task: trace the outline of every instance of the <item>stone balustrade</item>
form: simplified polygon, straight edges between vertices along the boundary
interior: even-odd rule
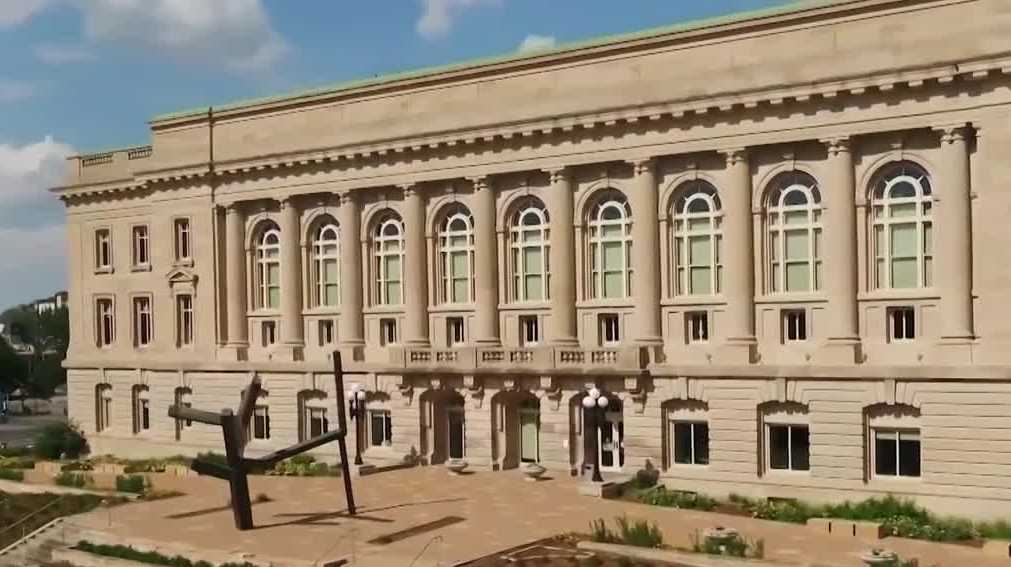
[[[586,367],[611,368],[618,370],[640,370],[648,358],[641,355],[641,347],[607,348],[551,347],[522,348],[506,347],[482,348],[424,348],[405,347],[390,350],[390,362],[394,368],[423,369],[458,369],[463,372],[485,369],[498,370],[513,368],[529,371],[547,371],[559,369],[581,369]]]

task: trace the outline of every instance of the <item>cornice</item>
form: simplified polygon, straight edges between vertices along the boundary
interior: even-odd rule
[[[641,123],[685,120],[699,116],[714,116],[807,104],[851,99],[855,105],[861,97],[877,92],[890,92],[902,87],[914,92],[959,82],[969,83],[1011,74],[1011,51],[993,57],[965,62],[951,62],[872,75],[854,76],[828,81],[749,91],[731,92],[704,97],[695,97],[655,104],[620,107],[582,114],[561,115],[544,119],[392,139],[375,140],[335,147],[316,148],[208,163],[189,164],[138,172],[132,183],[147,184],[208,176],[225,177],[265,171],[344,162],[360,164],[394,155],[399,159],[408,159],[421,152],[461,146],[479,146],[522,137],[533,145],[556,133],[567,133],[579,130],[598,135],[608,129],[622,128]],[[80,185],[67,187],[84,192],[103,185]],[[54,190],[59,194],[65,187]]]

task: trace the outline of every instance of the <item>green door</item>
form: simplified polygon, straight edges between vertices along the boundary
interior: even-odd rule
[[[539,462],[539,416],[537,411],[521,410],[519,414],[520,420],[521,462]]]

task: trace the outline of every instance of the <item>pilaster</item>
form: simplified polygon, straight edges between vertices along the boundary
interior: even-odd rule
[[[635,181],[630,197],[632,213],[632,244],[633,294],[635,305],[635,319],[636,323],[633,340],[641,346],[662,346],[660,295],[660,261],[658,203],[658,193],[655,173],[656,161],[651,158],[632,162]]]
[[[225,208],[225,261],[226,275],[224,284],[226,303],[226,345],[220,354],[224,359],[236,361],[245,359],[248,347],[247,312],[247,291],[245,273],[245,215],[239,203],[232,203]]]
[[[744,148],[734,148],[720,151],[726,158],[725,187],[721,194],[724,210],[724,264],[728,269],[723,288],[727,303],[727,308],[724,320],[727,328],[722,332],[727,341],[720,347],[722,359],[728,363],[749,363],[755,359],[756,354],[754,294],[755,295],[752,203],[752,178],[748,150]]]
[[[404,256],[405,272],[404,309],[405,315],[404,343],[408,346],[424,348],[430,346],[428,312],[428,274],[427,263],[425,200],[417,185],[406,185],[402,187],[404,194],[405,254]]]
[[[340,281],[341,306],[339,334],[339,342],[342,347],[351,349],[353,353],[365,345],[362,312],[363,306],[362,258],[361,235],[361,209],[358,199],[352,191],[340,194],[339,222],[341,234],[340,243]]]
[[[571,171],[564,167],[545,170],[550,176],[550,187],[547,205],[549,209],[551,242],[549,253],[551,272],[550,285],[551,305],[550,342],[557,346],[578,346],[575,305],[576,305],[576,278],[574,222],[574,198]]]
[[[498,309],[499,300],[497,243],[496,232],[496,196],[488,178],[480,177],[472,180],[475,196],[474,216],[475,220],[475,302],[479,307],[476,312],[476,322],[475,343],[482,347],[496,347],[501,344],[500,337]]]

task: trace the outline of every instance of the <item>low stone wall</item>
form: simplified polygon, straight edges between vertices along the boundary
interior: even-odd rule
[[[857,538],[871,540],[878,540],[886,536],[885,530],[882,524],[875,522],[850,520],[831,518],[812,518],[807,520],[806,525],[813,530],[842,538]]]

